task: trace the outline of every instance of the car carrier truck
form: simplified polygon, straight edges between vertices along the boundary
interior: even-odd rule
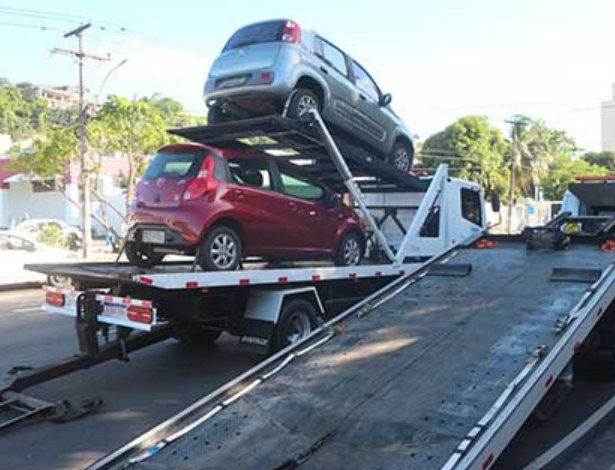
[[[270,119],[178,131],[194,140],[209,144],[266,146],[276,150],[291,143],[301,151],[325,148],[324,157],[303,162],[335,184],[335,173],[372,227],[375,257],[388,261],[351,268],[316,266],[270,269],[258,268],[220,274],[195,271],[186,265],[167,265],[155,270],[138,272],[125,265],[77,265],[32,267],[42,272],[73,277],[79,292],[47,291],[48,309],[75,316],[82,352],[81,358],[17,377],[9,391],[15,395],[31,383],[124,354],[157,338],[173,336],[184,322],[179,313],[211,296],[227,309],[215,325],[207,321],[205,331],[224,329],[277,352],[261,363],[164,422],[91,465],[88,469],[237,469],[276,470],[306,468],[486,470],[494,466],[498,457],[532,412],[547,416],[573,374],[601,368],[612,374],[614,345],[612,331],[615,319],[615,258],[609,242],[613,237],[613,216],[559,216],[547,225],[516,236],[488,236],[480,188],[448,177],[444,166],[429,180],[381,171],[381,181],[352,177],[372,163],[358,152],[341,152],[316,114],[316,136],[293,121]],[[291,303],[321,315],[312,327],[283,329],[286,310]],[[417,208],[399,196],[404,191],[423,193]],[[392,244],[384,233],[396,225],[405,234]],[[416,211],[409,225],[404,225],[400,210]],[[568,235],[563,229],[575,219],[580,230]],[[285,345],[278,341],[280,331],[294,332]],[[113,332],[117,337],[105,346],[98,342]],[[594,362],[604,351],[611,360]],[[384,230],[384,218],[393,224]],[[231,299],[242,299],[230,308]]]
[[[192,343],[212,343],[224,332],[237,336],[241,342],[260,347],[265,352],[275,352],[307,336],[326,321],[396,279],[418,268],[423,261],[462,241],[483,232],[487,226],[483,196],[478,184],[449,177],[446,166],[441,166],[433,177],[422,178],[402,173],[392,166],[347,143],[342,153],[318,114],[313,112],[310,123],[275,117],[171,131],[193,141],[223,148],[240,148],[250,152],[269,152],[303,167],[341,193],[346,193],[370,227],[369,249],[371,261],[352,267],[336,267],[329,263],[298,263],[272,266],[261,263],[245,263],[242,270],[204,273],[192,262],[167,262],[151,269],[141,269],[124,262],[49,264],[29,265],[30,269],[51,277],[71,280],[72,288],[46,286],[44,309],[50,313],[74,316],[80,353],[72,357],[13,375],[0,388],[9,408],[26,410],[0,422],[0,429],[6,429],[36,415],[53,414],[59,410],[51,404],[32,399],[22,393],[28,387],[114,358],[127,359],[130,352],[173,337]]]

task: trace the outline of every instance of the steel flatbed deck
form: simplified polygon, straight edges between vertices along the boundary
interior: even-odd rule
[[[218,272],[207,272],[194,270],[191,262],[170,262],[151,269],[142,269],[125,262],[115,263],[94,262],[92,263],[77,263],[28,265],[27,269],[49,275],[69,277],[78,282],[91,282],[105,287],[120,284],[138,284],[161,289],[190,289],[255,285],[273,285],[299,283],[317,283],[321,281],[399,276],[417,267],[419,263],[391,264],[366,264],[350,267],[339,267],[323,263],[298,263],[290,267],[268,267],[262,264],[246,265],[246,269]]]
[[[224,468],[261,470],[304,469],[488,469],[568,364],[577,347],[612,303],[615,293],[613,254],[600,251],[596,244],[575,243],[565,251],[528,251],[522,242],[506,239],[492,249],[455,249],[390,285],[333,320],[308,339],[284,351],[183,412],[93,465],[91,469],[120,468],[130,461],[135,469],[211,470]]]

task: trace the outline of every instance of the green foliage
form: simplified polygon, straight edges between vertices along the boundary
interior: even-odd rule
[[[581,158],[590,164],[606,168],[610,172],[615,172],[615,152],[609,151],[605,151],[601,152],[589,152],[583,155]]]
[[[557,201],[562,199],[564,193],[570,184],[575,182],[576,177],[582,175],[603,175],[608,173],[608,169],[590,163],[584,159],[573,159],[571,156],[564,153],[560,153],[554,157],[554,160],[550,167],[548,172],[541,183],[543,188],[545,199]]]
[[[425,168],[435,168],[441,163],[448,163],[451,173],[462,178],[474,180],[481,184],[488,191],[493,191],[499,194],[505,194],[508,177],[506,161],[509,150],[509,145],[498,129],[490,125],[485,117],[477,116],[469,116],[460,119],[442,131],[430,137],[423,145],[421,163]]]
[[[49,246],[61,248],[67,247],[67,239],[58,226],[51,224],[46,224],[42,229],[38,236],[38,241],[43,244]]]

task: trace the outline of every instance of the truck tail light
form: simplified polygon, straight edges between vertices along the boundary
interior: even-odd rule
[[[65,307],[66,299],[64,294],[60,292],[48,291],[47,290],[45,298],[45,302],[49,305],[56,307]]]
[[[148,307],[134,305],[130,305],[127,309],[127,316],[129,320],[140,323],[149,324],[152,322],[152,309]]]
[[[217,181],[215,180],[213,175],[214,171],[214,158],[209,155],[204,161],[196,177],[191,180],[183,194],[183,201],[194,201],[215,190],[217,186]]]
[[[299,44],[301,37],[301,30],[300,26],[296,23],[292,21],[287,21],[285,26],[282,32],[281,40],[288,43],[295,44]]]

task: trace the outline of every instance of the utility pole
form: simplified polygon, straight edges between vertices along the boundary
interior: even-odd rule
[[[515,177],[517,154],[516,150],[517,144],[517,132],[518,128],[521,123],[517,120],[505,121],[512,125],[511,151],[510,184],[510,189],[508,206],[508,234],[512,234],[513,223],[514,205],[515,200],[514,196],[515,182]]]
[[[83,243],[82,252],[84,259],[90,256],[92,242],[91,201],[91,191],[90,170],[87,159],[87,140],[86,117],[84,97],[85,92],[83,72],[84,66],[84,59],[88,59],[100,61],[109,61],[110,57],[102,57],[86,54],[83,52],[83,32],[92,26],[88,23],[82,25],[75,29],[64,34],[64,38],[76,36],[78,40],[78,51],[57,48],[53,49],[52,53],[72,56],[78,60],[79,74],[79,115],[78,119],[79,125],[80,157],[80,185],[81,214],[83,237]]]

